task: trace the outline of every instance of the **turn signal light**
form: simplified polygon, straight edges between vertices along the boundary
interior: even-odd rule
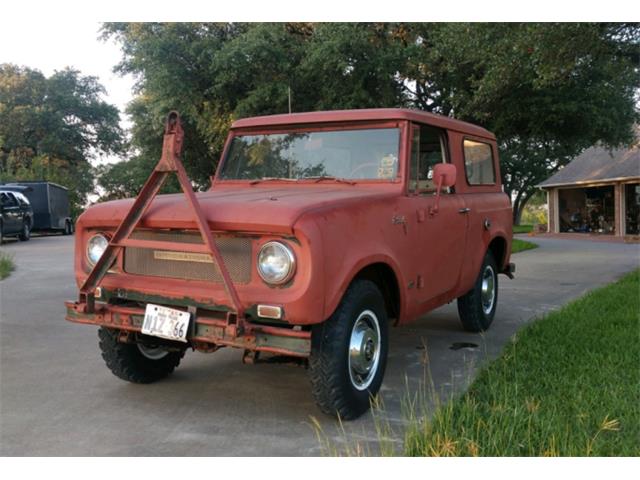
[[[257,314],[259,317],[279,320],[282,318],[282,308],[278,306],[262,305],[258,305],[257,310]]]

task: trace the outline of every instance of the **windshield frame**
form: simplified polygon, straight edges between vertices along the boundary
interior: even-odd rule
[[[296,125],[278,125],[253,128],[240,128],[230,130],[215,174],[212,178],[212,187],[216,184],[249,184],[253,181],[255,185],[262,184],[256,179],[225,179],[220,176],[229,155],[232,141],[236,137],[247,135],[258,135],[317,132],[377,129],[384,129],[397,128],[399,132],[398,167],[395,179],[348,179],[351,184],[393,184],[402,183],[405,176],[407,129],[408,122],[404,120],[394,120],[392,121],[379,121],[335,122],[318,124]],[[317,183],[315,178],[291,180],[293,179],[274,179],[268,183],[272,185],[276,184],[280,185],[285,184],[289,185]],[[325,185],[329,182],[320,182]]]

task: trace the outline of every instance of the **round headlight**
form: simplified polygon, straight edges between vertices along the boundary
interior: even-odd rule
[[[108,239],[104,235],[100,234],[96,234],[90,238],[87,244],[87,258],[91,264],[95,264],[100,258],[106,249],[108,244]]]
[[[289,280],[293,275],[295,271],[295,257],[291,249],[283,243],[272,241],[263,245],[259,252],[257,268],[260,276],[265,282],[272,284],[282,284]]]

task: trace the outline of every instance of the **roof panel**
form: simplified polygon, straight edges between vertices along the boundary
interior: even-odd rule
[[[483,128],[472,124],[447,117],[418,110],[395,108],[339,110],[332,111],[308,112],[254,117],[237,120],[232,125],[232,129],[290,125],[296,125],[321,123],[387,120],[410,120],[485,138],[495,139],[494,134]]]

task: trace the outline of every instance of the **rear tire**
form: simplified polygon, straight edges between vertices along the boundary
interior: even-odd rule
[[[323,412],[347,420],[356,419],[370,408],[370,401],[379,391],[385,371],[388,348],[388,338],[387,315],[384,299],[378,288],[373,282],[366,280],[355,280],[348,289],[338,307],[331,317],[323,323],[312,327],[311,352],[309,362],[312,391],[317,404]]]
[[[486,252],[481,268],[473,288],[463,296],[459,297],[457,303],[459,316],[465,330],[475,333],[485,331],[489,328],[495,315],[498,299],[498,279],[496,263],[490,250]]]
[[[30,238],[30,229],[31,231],[30,223],[27,219],[23,219],[23,223],[21,232],[19,236],[20,241],[28,241]]]
[[[159,348],[148,347],[144,348],[134,343],[122,343],[117,341],[117,331],[101,327],[98,332],[100,349],[105,363],[114,375],[123,380],[134,383],[147,384],[160,380],[170,375],[179,364],[186,350],[161,352]]]

